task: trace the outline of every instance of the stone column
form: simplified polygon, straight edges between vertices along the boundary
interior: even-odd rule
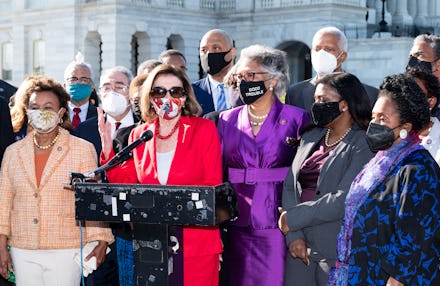
[[[417,6],[416,7],[416,13],[414,18],[414,22],[417,26],[422,27],[423,27],[427,26],[428,22],[428,0],[418,0],[416,1],[415,1]]]
[[[26,59],[29,58],[22,55],[26,55],[25,50],[26,50],[25,45],[26,47],[25,31],[24,26],[14,22],[12,29],[12,34],[13,36],[12,40],[13,48],[13,68],[12,81],[18,86],[25,77],[29,73],[26,67],[28,63],[27,63]]]
[[[408,10],[408,0],[399,0],[401,1],[396,1],[396,10],[394,14],[393,15],[393,26],[401,26],[399,27],[409,26],[413,24],[413,20],[411,16],[409,15]]]

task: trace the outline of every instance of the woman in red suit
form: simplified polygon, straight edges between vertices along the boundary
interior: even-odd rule
[[[139,146],[133,150],[133,158],[121,165],[108,171],[107,175],[110,182],[115,183],[133,183],[171,185],[201,185],[212,186],[222,183],[222,172],[220,144],[215,125],[209,120],[197,117],[202,109],[195,99],[194,92],[188,79],[184,73],[169,65],[160,65],[152,71],[143,86],[141,102],[142,117],[145,123],[133,129],[129,138],[129,143],[135,141],[147,128],[155,133],[153,139]],[[219,255],[222,251],[219,232],[217,227],[184,227],[183,233],[184,243],[183,251],[184,263],[184,285],[218,285]],[[99,126],[103,144],[101,159],[102,164],[108,161],[114,154],[108,125],[104,121],[101,112]]]

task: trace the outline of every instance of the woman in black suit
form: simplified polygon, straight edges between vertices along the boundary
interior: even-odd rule
[[[336,262],[336,240],[344,213],[344,205],[346,194],[354,178],[362,168],[373,156],[366,142],[365,134],[371,115],[371,106],[366,92],[360,81],[354,75],[347,73],[334,73],[324,76],[318,80],[314,96],[315,101],[312,107],[312,116],[316,127],[305,132],[302,136],[292,167],[285,180],[283,192],[283,207],[284,211],[280,218],[279,223],[280,228],[286,236],[287,246],[289,250],[286,256],[285,275],[285,285],[326,285],[329,268]]]

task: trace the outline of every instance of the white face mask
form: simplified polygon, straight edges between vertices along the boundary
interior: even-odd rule
[[[315,71],[320,75],[324,75],[332,73],[337,67],[337,57],[323,49],[313,53],[312,56],[311,61],[312,59],[312,65]]]
[[[57,112],[49,110],[44,110],[36,109],[34,110],[27,110],[27,115],[29,122],[29,123],[33,128],[35,130],[39,133],[49,133],[55,129],[60,121],[59,114]]]
[[[127,98],[123,95],[120,94],[113,91],[104,96],[102,100],[102,108],[104,112],[113,117],[116,117],[123,114],[127,109],[129,103],[128,102]]]

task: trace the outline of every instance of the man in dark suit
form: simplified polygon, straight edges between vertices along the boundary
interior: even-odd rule
[[[17,88],[7,82],[0,79],[0,96],[3,96],[6,101],[9,102],[10,97],[16,92]]]
[[[214,111],[223,110],[237,105],[238,98],[229,93],[229,89],[224,88],[223,83],[224,78],[233,65],[236,54],[236,49],[234,46],[232,38],[224,31],[219,29],[214,29],[207,32],[201,39],[199,51],[200,59],[202,67],[207,76],[197,81],[192,84],[196,97],[203,110],[202,115]]]
[[[324,27],[316,32],[313,38],[311,53],[312,63],[313,68],[316,72],[317,76],[313,78],[305,80],[301,82],[290,85],[286,92],[286,96],[285,103],[299,107],[309,111],[314,101],[314,95],[316,82],[320,77],[333,72],[342,72],[342,63],[346,60],[348,55],[347,50],[347,39],[343,32],[334,27]],[[377,88],[364,84],[363,85],[370,100],[371,106],[373,106],[376,101],[379,90]]]
[[[414,39],[412,47],[410,51],[408,64],[406,69],[418,69],[425,70],[435,76],[440,82],[440,37],[436,35],[421,34]],[[439,106],[440,102],[436,102],[435,107],[431,110],[432,114],[431,115],[440,119],[440,110]]]
[[[14,138],[13,133],[11,121],[9,109],[7,100],[2,96],[0,94],[0,150],[0,163],[1,163],[4,152],[7,147],[8,146],[14,142]]]
[[[106,122],[110,124],[111,132],[111,136],[114,137],[117,129],[133,125],[137,121],[132,111],[129,101],[129,87],[133,77],[131,72],[126,67],[118,66],[113,68],[103,71],[100,78],[100,83],[99,96],[102,103],[102,107],[105,114]],[[105,261],[96,272],[93,272],[90,278],[88,277],[86,282],[87,286],[95,286],[99,285],[106,286],[114,286],[118,285],[117,255],[116,243],[110,244],[111,251],[107,256]],[[99,158],[101,150],[101,138],[98,129],[98,115],[81,123],[73,134],[94,144],[96,150]],[[116,237],[121,237],[127,233],[124,224],[116,224],[111,226]]]
[[[9,98],[16,92],[17,88],[2,80],[0,80],[0,164],[1,164],[5,149],[14,142],[14,136],[11,121],[9,108],[8,104],[9,102]],[[0,282],[0,286],[4,286],[13,285],[13,284],[9,282],[2,277],[1,276]]]
[[[93,84],[91,67],[88,63],[84,62],[84,57],[79,51],[74,61],[71,62],[66,68],[64,74],[64,87],[71,97],[69,104],[69,113],[74,131],[80,123],[97,115],[95,104],[97,104],[96,99],[91,100],[91,96],[94,92],[94,84]]]
[[[16,92],[17,88],[2,80],[0,80],[0,163],[1,163],[4,152],[7,146],[8,146],[14,142],[14,137],[13,132],[10,115],[9,107],[8,105],[10,97]]]
[[[99,96],[102,103],[102,107],[105,114],[106,121],[110,123],[111,127],[111,136],[113,137],[119,128],[130,126],[139,121],[135,117],[131,109],[129,101],[129,87],[133,77],[131,72],[126,67],[118,66],[104,71],[101,76],[100,81],[100,89]],[[95,116],[81,123],[73,133],[73,134],[94,144],[97,153],[99,157],[101,150],[101,140],[98,129],[98,116]]]

